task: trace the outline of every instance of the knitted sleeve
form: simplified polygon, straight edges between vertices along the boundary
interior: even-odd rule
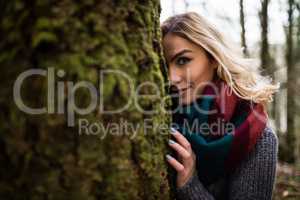
[[[253,150],[245,159],[235,171],[228,178],[228,200],[236,200],[240,199],[247,200],[271,200],[276,176],[276,169],[278,150],[278,138],[270,128],[266,128],[263,135],[261,139],[258,140],[256,146]],[[176,190],[176,199],[181,200],[215,200],[215,196],[208,191],[202,184],[198,178],[196,173],[185,185],[181,187]]]

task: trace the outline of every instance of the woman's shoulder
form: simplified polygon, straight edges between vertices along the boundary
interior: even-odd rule
[[[267,163],[276,165],[278,152],[278,138],[274,129],[267,125],[263,132],[261,136],[257,141],[254,148],[249,154],[242,164],[243,167],[247,166],[251,163],[253,164],[259,162],[263,165],[263,163]]]
[[[254,148],[251,151],[244,159],[240,164],[235,170],[236,174],[243,174],[243,170],[244,171],[258,170],[253,168],[253,166],[264,168],[272,167],[276,166],[278,151],[278,138],[275,132],[270,126],[266,126],[261,136],[257,141]]]
[[[247,157],[235,171],[230,177],[231,187],[231,191],[230,195],[236,198],[233,199],[271,199],[276,175],[278,148],[278,138],[274,130],[268,125],[263,131],[262,136],[258,140],[253,151],[249,153]]]
[[[279,150],[278,149],[278,135],[277,137],[276,133],[273,128],[272,129],[270,125],[267,125],[263,132],[261,136],[258,140],[255,148],[258,149],[267,150],[267,149],[275,151]]]

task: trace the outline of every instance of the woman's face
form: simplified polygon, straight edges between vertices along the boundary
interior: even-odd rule
[[[188,104],[197,98],[197,94],[200,94],[203,87],[205,83],[211,81],[213,78],[214,72],[217,65],[214,59],[209,59],[204,49],[197,45],[184,38],[172,33],[168,33],[163,39],[163,43],[164,55],[168,65],[169,71],[169,78],[172,85],[176,86],[179,91],[179,99],[181,104]]]

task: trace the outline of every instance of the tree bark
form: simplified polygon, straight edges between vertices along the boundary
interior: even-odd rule
[[[286,53],[287,73],[287,81],[288,79],[287,86],[287,124],[286,143],[288,146],[285,156],[286,161],[290,163],[294,163],[295,162],[296,140],[297,139],[295,134],[296,134],[295,129],[296,111],[295,113],[296,105],[295,103],[296,99],[296,80],[297,80],[295,76],[296,71],[295,70],[294,56],[293,35],[293,24],[294,19],[293,14],[294,6],[294,2],[293,0],[289,0],[288,3],[288,18],[287,37],[286,41],[287,47]]]
[[[300,56],[299,58],[300,52],[300,2],[299,0],[295,2],[295,4],[297,11],[298,15],[296,18],[296,31],[297,29],[296,37],[296,41],[295,45],[296,45],[294,57],[295,61],[295,66],[296,74],[300,74]],[[299,100],[300,94],[299,90],[296,89],[296,97],[295,102],[296,108],[295,114],[296,112],[296,130],[297,130],[299,130],[300,126],[300,117],[299,113],[300,109],[300,104]],[[297,145],[295,158],[296,158],[297,165],[300,166],[300,133],[297,131],[296,131]],[[298,81],[295,83],[297,84],[296,88],[299,88],[300,86],[300,82]]]
[[[259,13],[259,15],[261,26],[261,51],[260,49],[261,65],[264,70],[262,74],[271,75],[270,63],[271,59],[270,53],[269,50],[268,31],[268,12],[269,0],[261,0],[261,9]]]
[[[269,27],[268,11],[270,2],[270,0],[261,0],[261,9],[259,12],[259,16],[261,28],[261,41],[260,56],[262,72],[263,75],[271,77],[273,79],[275,78],[274,73],[276,69],[275,64],[275,62],[271,56],[270,51],[269,39],[268,35]],[[272,118],[276,118],[276,98],[274,98],[273,102],[268,108],[269,113]]]
[[[111,74],[99,75],[106,70],[120,70],[127,74],[135,87],[145,81],[153,81],[159,86],[160,98],[146,97],[138,101],[144,110],[160,107],[161,100],[167,94],[162,84],[168,79],[161,52],[159,22],[160,6],[158,0],[150,1],[115,1],[109,0],[95,1],[91,0],[83,1],[64,0],[60,1],[27,1],[13,0],[11,1],[1,1],[0,54],[1,93],[0,98],[0,199],[147,199],[168,199],[172,197],[170,190],[173,186],[169,184],[168,166],[164,158],[168,150],[165,141],[168,137],[168,129],[155,129],[154,125],[168,125],[171,117],[160,109],[156,114],[146,115],[132,105],[126,110],[117,114],[104,114],[99,105],[90,112],[83,114],[75,113],[72,127],[69,113],[75,106],[86,109],[92,100],[92,93],[76,84],[86,80],[97,88],[97,100],[103,103],[103,109],[111,110],[127,103],[132,96],[125,80]],[[49,91],[49,76],[34,75],[25,79],[21,89],[21,96],[24,104],[33,108],[46,108],[46,112],[34,115],[21,111],[13,95],[13,87],[21,73],[30,69],[38,69],[49,74],[50,69],[54,71],[55,87]],[[136,131],[130,131],[120,130],[115,133],[91,130],[87,132],[80,132],[80,119],[88,120],[89,125],[95,124],[92,128],[97,129],[100,125],[111,130],[110,125],[114,123],[120,125],[122,120],[137,126]],[[153,88],[143,87],[139,90],[143,94],[153,94]],[[151,120],[152,129],[145,129],[144,121],[147,118]],[[70,94],[75,96],[75,102],[70,104]],[[166,101],[167,107],[170,102]]]
[[[243,53],[245,57],[248,57],[249,55],[248,49],[246,41],[246,33],[245,24],[244,5],[244,1],[242,0],[240,0],[240,19],[241,31],[242,29],[241,34],[241,45],[243,49]]]

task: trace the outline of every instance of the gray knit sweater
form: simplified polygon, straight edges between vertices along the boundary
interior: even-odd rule
[[[176,195],[176,199],[181,200],[271,200],[276,176],[276,168],[278,149],[278,139],[274,132],[271,128],[266,127],[262,136],[257,142],[255,148],[241,163],[234,172],[226,177],[221,179],[205,188],[198,178],[196,172],[183,187],[177,188]]]

